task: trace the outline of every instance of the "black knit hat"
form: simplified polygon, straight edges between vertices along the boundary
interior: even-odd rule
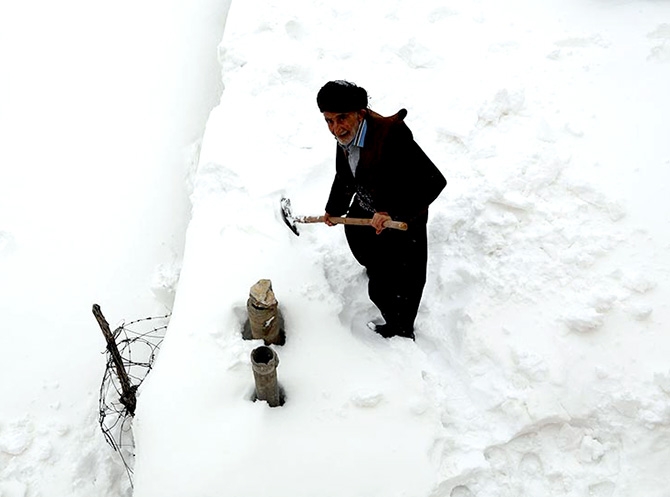
[[[368,96],[365,89],[347,81],[341,80],[327,82],[319,91],[317,97],[317,103],[321,112],[333,112],[340,113],[356,111],[367,108],[368,104]]]

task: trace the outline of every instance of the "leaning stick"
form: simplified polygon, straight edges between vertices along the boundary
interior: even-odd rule
[[[122,392],[120,397],[120,401],[126,408],[131,415],[134,415],[136,404],[136,399],[135,394],[136,388],[131,385],[129,378],[124,366],[123,361],[115,340],[108,323],[101,311],[101,307],[97,304],[92,305],[92,311],[101,329],[106,341],[108,350],[112,358],[116,370],[117,376],[121,384]]]

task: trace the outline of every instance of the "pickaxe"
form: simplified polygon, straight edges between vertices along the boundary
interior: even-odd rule
[[[289,198],[282,198],[280,202],[282,218],[286,224],[295,234],[300,236],[295,223],[323,223],[325,218],[322,216],[293,216],[291,209],[291,204]],[[371,219],[361,218],[337,217],[330,217],[330,221],[335,224],[340,224],[364,226],[371,226]],[[407,223],[390,220],[384,223],[384,227],[403,231],[407,230]]]

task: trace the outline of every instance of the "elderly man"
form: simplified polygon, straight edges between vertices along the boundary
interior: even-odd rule
[[[445,178],[413,139],[413,135],[403,120],[407,113],[404,108],[392,117],[383,117],[368,108],[368,97],[365,89],[346,81],[330,81],[317,94],[317,104],[338,144],[336,154],[336,173],[326,206],[325,222],[332,226],[329,217],[345,215],[371,219],[372,228],[345,225],[345,233],[352,253],[359,263],[367,269],[369,297],[380,311],[385,322],[370,327],[385,338],[399,336],[414,339],[414,324],[426,279],[427,257],[427,229],[428,208],[447,184]],[[385,228],[384,223],[391,219],[408,223],[407,232]]]

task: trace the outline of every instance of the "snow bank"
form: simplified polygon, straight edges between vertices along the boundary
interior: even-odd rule
[[[210,108],[217,102],[222,88],[215,47],[222,35],[228,3],[211,1],[119,2],[112,4],[68,0],[60,2],[1,2],[0,9],[0,316],[0,494],[4,497],[118,496],[130,494],[129,482],[116,454],[105,442],[97,422],[99,389],[105,365],[104,342],[90,310],[94,302],[100,303],[112,326],[134,319],[163,314],[172,304],[171,284],[179,265],[190,208],[185,179],[194,143],[201,137]]]
[[[666,496],[670,426],[670,342],[663,332],[668,319],[668,202],[665,188],[670,152],[661,122],[670,102],[665,89],[670,67],[666,54],[668,6],[659,3],[453,2],[294,2],[288,10],[283,2],[234,3],[220,51],[225,91],[208,124],[195,183],[185,259],[171,326],[157,366],[142,390],[137,419],[136,496],[227,495],[421,496],[626,495]],[[374,109],[386,115],[407,106],[409,126],[450,182],[431,210],[429,279],[417,324],[417,341],[379,338],[364,327],[375,311],[365,296],[365,277],[350,255],[340,230],[319,225],[302,227],[299,239],[284,227],[278,214],[279,197],[290,196],[296,213],[321,214],[330,185],[334,147],[313,100],[325,80],[347,78],[368,88]],[[276,349],[280,358],[279,379],[287,394],[286,405],[276,409],[251,401],[253,382],[248,355],[259,343],[241,339],[248,289],[260,278],[270,278],[286,320],[287,344]]]

